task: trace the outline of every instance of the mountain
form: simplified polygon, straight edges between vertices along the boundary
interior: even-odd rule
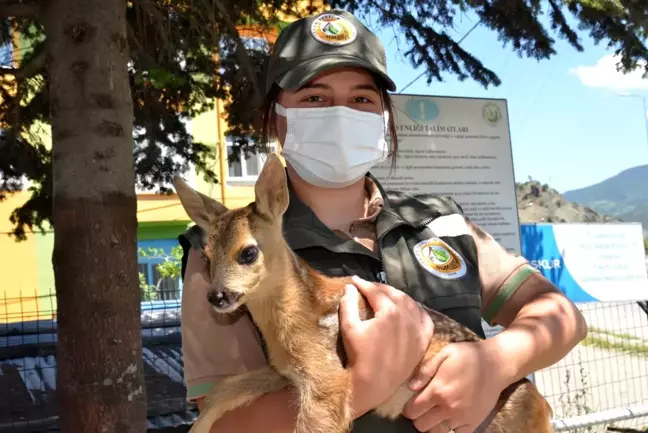
[[[535,222],[612,222],[619,220],[616,218],[600,214],[588,207],[568,202],[559,192],[545,184],[535,181],[530,181],[516,184],[516,193],[520,223]]]
[[[599,183],[580,189],[564,192],[564,199],[590,207],[598,212],[617,217],[626,222],[641,222],[645,231],[648,231],[648,165],[642,165],[625,170],[618,174]]]

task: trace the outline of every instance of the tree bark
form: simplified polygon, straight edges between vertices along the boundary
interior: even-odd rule
[[[21,2],[10,0],[0,0],[0,18],[15,18],[33,16],[38,15],[41,9],[41,0],[35,0],[32,2]]]
[[[126,34],[126,0],[49,0],[44,11],[48,60],[53,147],[53,220],[55,236],[53,258],[58,309],[57,385],[61,432],[66,433],[143,433],[146,429],[146,403],[142,365],[140,299],[136,246],[137,227],[133,161],[133,110],[127,68],[129,58]]]

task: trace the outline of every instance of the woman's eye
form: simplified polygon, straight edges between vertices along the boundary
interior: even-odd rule
[[[238,261],[240,265],[248,265],[254,263],[258,257],[259,249],[255,246],[249,246],[241,250]]]
[[[322,102],[323,100],[324,99],[319,96],[313,95],[314,96],[310,96],[304,99],[307,102],[313,103]]]
[[[355,99],[354,97],[354,102],[357,103],[361,103],[364,104],[373,102],[369,99],[365,97],[356,97]]]

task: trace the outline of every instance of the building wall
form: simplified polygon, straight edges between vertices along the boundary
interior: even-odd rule
[[[44,233],[39,232],[29,233],[26,241],[18,242],[8,235],[13,228],[8,218],[13,210],[22,205],[31,195],[27,190],[9,196],[0,205],[0,323],[52,318],[56,309],[54,276],[51,260],[55,234],[49,229]],[[190,173],[187,180],[198,190],[231,207],[244,206],[254,199],[254,180],[231,182],[228,178],[228,165],[224,131],[228,128],[222,116],[222,104],[218,103],[215,110],[201,114],[191,121],[191,130],[194,140],[199,140],[213,148],[216,156],[213,169],[218,177],[219,183],[205,183],[200,173]],[[163,249],[169,255],[173,246],[178,245],[177,236],[189,226],[190,222],[177,196],[148,193],[139,193],[137,199],[138,237],[138,247],[146,249],[150,246]],[[148,302],[147,308],[155,307],[156,302]],[[42,136],[48,141],[49,135],[47,130]],[[178,281],[178,288],[182,290],[182,284]],[[153,271],[148,266],[149,275]]]
[[[0,203],[0,323],[7,323],[40,319],[50,319],[55,316],[56,306],[54,275],[52,264],[52,255],[54,243],[54,232],[48,227],[44,234],[39,231],[28,233],[26,241],[17,242],[10,234],[12,227],[8,217],[14,209],[22,205],[29,196],[29,192],[18,192]],[[188,227],[189,221],[177,198],[164,199],[154,198],[147,195],[138,198],[138,247],[145,249],[149,247],[162,248],[169,255],[174,246],[178,245],[177,237]],[[140,259],[139,261],[153,266],[161,260]],[[180,290],[183,286],[178,281]]]
[[[23,198],[26,194],[20,194],[10,196],[0,203],[0,276],[1,280],[0,303],[0,322],[9,322],[21,320],[29,313],[31,314],[39,309],[38,300],[39,300],[38,283],[39,275],[36,267],[37,259],[37,241],[35,236],[29,236],[28,240],[17,244],[9,235],[11,228],[9,217],[13,209],[23,202]]]

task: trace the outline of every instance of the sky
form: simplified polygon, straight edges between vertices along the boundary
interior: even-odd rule
[[[622,97],[620,92],[648,97],[648,80],[641,78],[640,72],[624,75],[616,71],[614,51],[603,42],[597,46],[585,31],[578,34],[585,51],[579,52],[554,34],[556,55],[547,60],[520,58],[509,46],[504,47],[493,31],[480,25],[460,44],[500,77],[502,84],[498,87],[485,88],[475,81],[467,80],[460,82],[454,75],[446,74],[443,82],[434,81],[428,86],[425,76],[406,89],[405,94],[499,98],[507,100],[516,181],[526,181],[530,176],[562,192],[595,184],[631,167],[648,164],[648,134],[645,123],[648,115],[643,109],[641,99],[634,97]],[[386,48],[389,74],[398,86],[397,93],[422,72],[424,68],[414,68],[402,54],[407,48],[406,41],[401,36],[400,49],[392,28],[382,29],[368,21],[366,25],[378,34]],[[455,41],[463,37],[478,20],[468,15],[456,24]]]

